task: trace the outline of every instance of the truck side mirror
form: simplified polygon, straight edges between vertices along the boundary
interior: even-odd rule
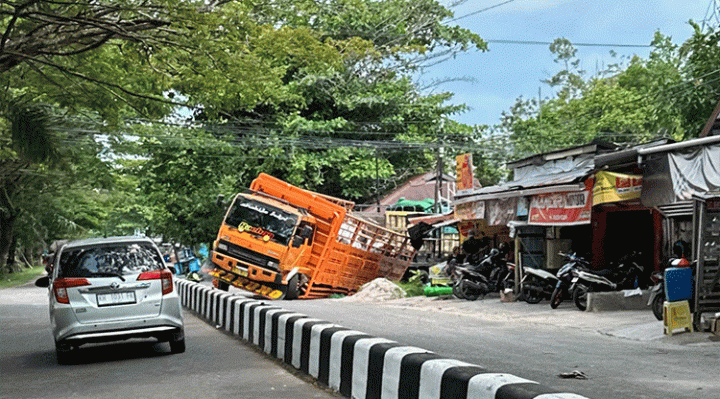
[[[293,237],[291,245],[295,248],[302,246],[306,239],[303,237],[299,235],[297,235]]]
[[[313,234],[313,230],[312,226],[308,225],[302,225],[300,229],[299,234],[301,237],[306,238],[311,238]]]
[[[216,204],[219,208],[223,208],[224,206],[224,195],[220,194],[219,194],[216,199]]]

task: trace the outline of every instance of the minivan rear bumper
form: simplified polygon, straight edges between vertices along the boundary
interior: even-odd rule
[[[163,300],[162,308],[159,315],[151,317],[132,319],[105,321],[100,321],[93,323],[81,323],[67,313],[63,318],[62,314],[73,309],[69,307],[61,310],[56,308],[53,333],[56,342],[78,346],[84,343],[106,342],[117,341],[134,338],[146,338],[153,337],[163,340],[169,340],[173,335],[183,331],[183,320],[177,295],[170,295]]]

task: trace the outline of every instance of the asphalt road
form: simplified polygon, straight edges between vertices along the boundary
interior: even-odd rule
[[[662,335],[662,323],[655,320],[650,311],[580,312],[571,303],[563,303],[559,309],[551,310],[547,301],[532,306],[523,302],[503,303],[496,297],[472,302],[455,299],[444,300],[418,297],[384,302],[353,301],[346,299],[284,301],[278,306],[332,322],[373,335],[433,351],[441,355],[483,366],[491,371],[509,373],[536,381],[551,387],[597,399],[720,399],[720,338],[708,333],[681,334],[671,337]],[[588,379],[562,379],[558,374],[582,370]]]
[[[182,354],[170,354],[168,343],[157,343],[152,340],[135,340],[104,345],[84,346],[77,350],[77,364],[57,365],[49,323],[46,289],[28,286],[0,290],[0,398],[113,398],[286,398],[336,398],[341,397],[329,391],[236,338],[218,330],[185,310],[185,317],[187,351]]]

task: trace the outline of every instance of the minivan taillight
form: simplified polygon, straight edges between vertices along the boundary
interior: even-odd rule
[[[164,269],[155,271],[145,272],[139,275],[137,280],[149,280],[160,279],[162,286],[162,293],[163,295],[171,293],[173,290],[172,273],[168,269]]]
[[[57,278],[53,283],[53,291],[56,299],[58,303],[69,304],[69,299],[67,291],[67,288],[77,287],[90,285],[89,281],[85,278]]]

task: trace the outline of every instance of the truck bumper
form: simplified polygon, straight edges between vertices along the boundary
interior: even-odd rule
[[[253,293],[269,299],[280,299],[284,298],[287,292],[287,284],[279,284],[272,282],[255,281],[247,271],[239,273],[235,273],[239,270],[234,268],[230,271],[226,270],[223,265],[215,264],[215,268],[207,273],[217,281],[221,281],[233,286]]]

